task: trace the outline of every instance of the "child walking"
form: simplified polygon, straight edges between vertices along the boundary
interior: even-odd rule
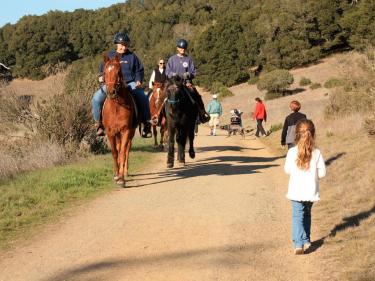
[[[288,150],[284,168],[285,172],[290,175],[288,190],[286,197],[291,200],[292,206],[292,238],[294,245],[294,253],[297,255],[302,254],[310,247],[311,213],[313,202],[319,201],[320,197],[319,192],[319,184],[318,179],[324,177],[326,173],[325,163],[322,155],[319,149],[315,148],[315,126],[311,120],[305,119],[298,122],[296,126],[296,145]]]

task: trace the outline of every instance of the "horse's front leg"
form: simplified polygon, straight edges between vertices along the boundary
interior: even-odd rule
[[[152,125],[154,140],[154,148],[157,148],[158,147],[157,134],[157,129],[156,125]]]
[[[185,164],[185,149],[187,138],[187,136],[185,128],[178,130],[178,132],[176,137],[176,141],[178,145],[178,159],[179,163],[184,164]]]
[[[194,159],[195,157],[194,145],[195,131],[195,124],[192,124],[191,128],[189,129],[189,133],[188,138],[189,136],[189,154],[190,158]]]
[[[168,168],[172,168],[174,165],[174,146],[175,140],[176,128],[174,127],[169,126],[168,131],[168,149],[167,162],[167,166]]]
[[[164,149],[164,144],[165,128],[165,124],[164,126],[162,122],[161,121],[160,128],[160,136],[159,147],[162,152]]]
[[[124,131],[119,134],[121,134],[120,141],[119,161],[119,174],[118,172],[119,179],[117,180],[117,184],[122,187],[125,187],[125,179],[124,175],[125,171],[126,155],[127,147],[129,140],[129,130]]]
[[[114,180],[116,180],[117,182],[119,170],[118,161],[118,152],[116,142],[116,137],[114,136],[108,136],[107,134],[107,138],[111,148],[111,152],[113,157],[113,164]]]
[[[125,176],[128,176],[129,166],[129,159],[130,151],[132,144],[132,140],[135,134],[135,129],[131,129],[130,131],[129,129],[129,137],[128,141],[126,145],[125,163],[124,172]]]

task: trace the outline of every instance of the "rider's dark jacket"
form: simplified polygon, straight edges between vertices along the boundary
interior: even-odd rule
[[[121,70],[124,78],[126,82],[127,83],[134,82],[138,81],[143,82],[144,76],[144,68],[142,63],[136,55],[132,52],[128,50],[124,53],[118,55],[122,56],[120,60]],[[117,54],[119,54],[114,50],[112,50],[107,54],[110,59],[112,58]],[[99,71],[100,75],[103,75],[104,67],[104,62],[102,62],[99,67]]]
[[[166,74],[165,67],[163,73],[160,72],[159,68],[155,68],[154,71],[155,75],[154,80],[154,82],[160,83],[164,83],[165,82],[167,77]]]

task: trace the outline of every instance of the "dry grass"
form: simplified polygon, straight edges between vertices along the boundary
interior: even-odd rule
[[[63,147],[53,143],[45,142],[29,142],[25,140],[20,141],[14,141],[12,144],[4,145],[0,148],[0,179],[2,179],[15,176],[21,172],[30,171],[39,169],[52,167],[61,164],[66,163],[68,159],[65,149]]]
[[[2,144],[0,148],[0,179],[16,176],[20,172],[30,171],[45,168],[52,167],[59,164],[66,163],[67,157],[65,150],[62,146],[56,144],[49,141],[41,141],[36,130],[38,119],[36,103],[45,100],[62,93],[64,85],[65,72],[40,81],[22,80],[14,80],[8,85],[2,85],[0,88],[0,140]]]
[[[327,163],[327,176],[321,182],[321,201],[313,206],[312,239],[316,241],[314,250],[310,255],[309,261],[313,262],[315,267],[319,269],[313,275],[312,280],[375,280],[375,246],[373,242],[375,238],[375,167],[373,163],[375,156],[375,139],[369,135],[369,129],[365,126],[366,115],[357,108],[339,116],[326,120],[325,115],[325,109],[330,102],[330,97],[342,90],[321,88],[314,90],[294,84],[291,89],[302,88],[296,94],[265,102],[269,118],[266,129],[283,121],[290,112],[288,107],[291,100],[296,99],[302,103],[301,111],[314,121],[317,129],[317,145],[322,151]],[[356,80],[356,75],[360,76],[360,67],[356,62],[363,60],[363,56],[355,53],[346,53],[328,58],[317,64],[304,68],[295,69],[291,71],[296,81],[300,81],[301,77],[308,77],[315,83],[323,84],[332,77],[349,77]],[[235,95],[225,100],[224,109],[224,120],[229,120],[229,110],[236,107],[242,109],[245,113],[244,125],[255,127],[255,123],[251,119],[251,113],[254,107],[254,98],[265,96],[253,85],[244,84],[230,88]],[[286,150],[280,147],[281,130],[272,133],[269,137],[261,139],[276,155],[285,155]],[[371,96],[369,101],[374,102]]]

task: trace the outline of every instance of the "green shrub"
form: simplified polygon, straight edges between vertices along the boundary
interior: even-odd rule
[[[221,100],[225,98],[225,97],[229,97],[235,95],[221,82],[216,81],[212,84],[211,88],[211,92],[218,95],[218,99]]]
[[[300,86],[306,86],[311,84],[312,82],[309,78],[303,77],[302,77],[299,83]]]
[[[311,83],[310,89],[313,90],[317,89],[322,87],[320,83],[313,83],[312,85]]]
[[[329,89],[332,88],[336,87],[343,86],[343,80],[336,78],[331,78],[324,83],[324,87]]]
[[[282,93],[286,91],[294,81],[293,75],[287,70],[281,69],[277,69],[260,76],[257,86],[259,90],[266,90],[267,92]]]
[[[80,143],[84,137],[92,135],[93,125],[92,127],[91,103],[92,93],[96,91],[97,85],[96,80],[98,76],[94,73],[89,73],[84,76],[80,76],[80,79],[72,80],[66,79],[69,86],[69,91],[66,87],[65,91],[54,96],[49,100],[42,103],[38,103],[37,112],[39,119],[37,124],[37,128],[40,136],[55,143],[73,148],[78,148]]]

